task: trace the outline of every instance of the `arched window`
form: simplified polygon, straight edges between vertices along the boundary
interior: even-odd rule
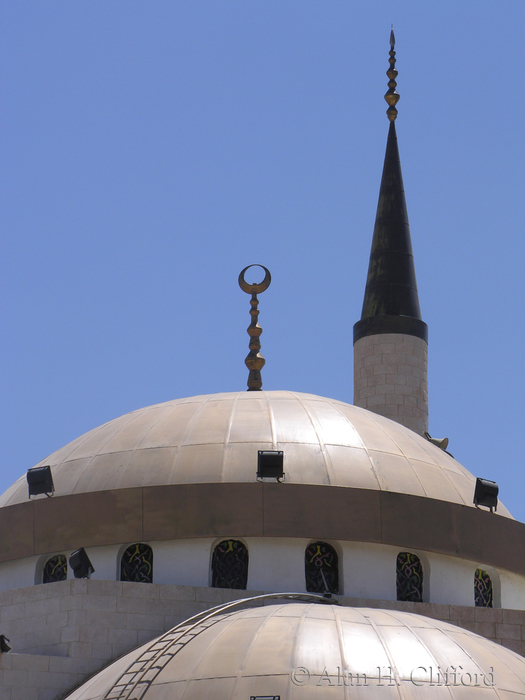
[[[236,589],[246,589],[247,585],[248,569],[248,552],[247,548],[240,540],[229,539],[221,542],[214,548],[212,559],[212,587]]]
[[[417,555],[407,552],[400,552],[397,557],[396,571],[397,589],[397,600],[401,601],[422,602],[423,596],[423,568],[420,560]]]
[[[338,557],[334,548],[327,543],[318,541],[310,544],[305,551],[305,567],[306,589],[308,592],[319,593],[330,593],[337,594],[339,590]]]
[[[491,578],[487,572],[479,568],[475,570],[474,585],[474,598],[476,607],[493,607],[493,586]]]
[[[141,543],[136,543],[127,547],[122,556],[120,567],[120,580],[125,581],[149,583],[153,583],[153,550],[149,545]]]
[[[42,579],[43,583],[47,583],[66,580],[67,578],[67,559],[65,555],[59,554],[48,559],[44,565],[43,570],[43,575]]]

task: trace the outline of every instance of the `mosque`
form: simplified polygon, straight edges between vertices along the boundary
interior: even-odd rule
[[[354,325],[354,405],[306,393],[263,390],[258,298],[271,281],[267,268],[241,272],[239,286],[250,294],[251,316],[248,391],[189,397],[139,409],[96,428],[55,452],[14,483],[0,498],[0,700],[196,700],[323,700],[327,698],[525,698],[525,525],[517,522],[497,499],[497,485],[475,477],[447,451],[447,441],[428,434],[427,327],[421,316],[395,126],[397,100],[394,40],[392,32],[386,98],[389,129],[361,319]],[[264,274],[263,282],[246,282],[247,274]]]

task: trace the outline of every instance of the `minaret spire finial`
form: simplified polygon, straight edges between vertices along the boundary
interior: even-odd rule
[[[399,102],[400,97],[396,90],[397,83],[395,79],[399,73],[395,68],[396,59],[395,57],[396,53],[394,49],[395,45],[395,37],[393,27],[392,25],[390,36],[390,45],[391,49],[389,53],[390,57],[389,60],[390,66],[386,74],[389,79],[388,86],[389,89],[385,95],[385,99],[389,107],[386,113],[389,120],[392,122],[396,119],[398,112],[395,105]]]
[[[258,323],[258,314],[259,316],[257,293],[261,293],[267,289],[271,282],[271,276],[269,270],[262,265],[256,264],[248,266],[241,271],[238,280],[240,288],[245,292],[252,295],[250,303],[251,304],[250,315],[252,319],[247,331],[250,337],[249,346],[250,351],[245,360],[245,364],[249,370],[248,384],[248,391],[260,391],[262,386],[261,370],[265,364],[265,360],[260,351],[261,346],[260,337],[262,330]],[[265,276],[262,282],[250,284],[245,281],[245,272],[252,267],[261,267],[265,272]]]

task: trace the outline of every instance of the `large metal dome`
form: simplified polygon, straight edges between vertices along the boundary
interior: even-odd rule
[[[289,603],[249,609],[220,615],[203,614],[132,652],[105,669],[68,696],[68,700],[201,700],[248,700],[254,698],[289,700],[314,700],[376,697],[409,700],[424,698],[455,700],[523,697],[525,693],[525,658],[467,630],[411,613],[363,608],[350,608],[319,604]]]
[[[94,429],[52,454],[39,464],[51,464],[57,496],[141,487],[186,484],[254,482],[257,449],[282,449],[285,453],[285,481],[290,484],[338,486],[408,494],[472,507],[475,477],[452,457],[402,425],[360,408],[335,400],[308,394],[285,391],[211,394],[175,400],[134,411]],[[24,475],[0,497],[0,507],[27,502],[27,487]],[[501,505],[497,514],[510,515]]]

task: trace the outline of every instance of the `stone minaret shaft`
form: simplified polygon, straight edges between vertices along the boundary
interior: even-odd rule
[[[391,46],[388,91],[385,98],[389,106],[387,113],[390,123],[361,319],[354,325],[354,404],[390,418],[421,434],[428,429],[427,326],[421,319],[411,240],[395,126],[399,96],[395,90],[397,73],[395,66],[394,35],[392,30],[390,42]]]

